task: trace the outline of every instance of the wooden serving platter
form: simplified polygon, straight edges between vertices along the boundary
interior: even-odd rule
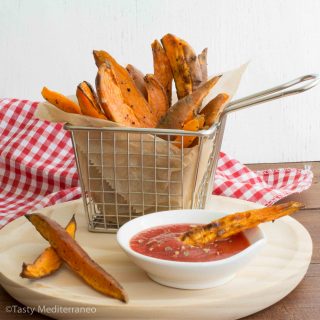
[[[260,255],[247,266],[230,282],[222,286],[211,289],[199,290],[182,290],[165,287],[150,280],[142,270],[132,264],[116,243],[115,235],[100,233],[91,233],[87,231],[87,226],[81,199],[47,208],[37,211],[52,217],[64,226],[74,212],[78,225],[76,239],[99,264],[120,281],[127,291],[130,299],[127,305],[116,300],[105,297],[87,286],[65,266],[52,276],[35,281],[20,278],[19,275],[23,261],[31,263],[48,244],[25,218],[21,217],[0,230],[0,283],[9,294],[25,305],[56,319],[170,319],[238,319],[268,307],[281,299],[293,290],[303,278],[309,265],[312,252],[312,242],[309,234],[303,226],[291,217],[284,217],[274,223],[266,223],[262,227],[268,238],[268,243]],[[254,203],[222,197],[212,197],[209,207],[218,212],[234,212],[261,207]]]

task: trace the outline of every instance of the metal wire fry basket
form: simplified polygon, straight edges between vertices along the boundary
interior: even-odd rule
[[[318,75],[307,75],[281,85],[232,102],[227,105],[221,117],[221,121],[208,129],[195,132],[179,130],[114,127],[95,128],[75,126],[67,124],[63,127],[71,133],[80,181],[85,211],[88,219],[88,230],[98,232],[116,232],[121,225],[134,218],[152,212],[188,208],[205,208],[207,200],[213,190],[214,180],[227,114],[237,110],[308,90],[318,84],[320,80]],[[193,147],[184,149],[184,140],[188,137],[194,137]],[[296,86],[305,81],[309,83],[302,85]]]

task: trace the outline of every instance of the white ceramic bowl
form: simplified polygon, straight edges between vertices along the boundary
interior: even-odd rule
[[[132,237],[141,231],[149,228],[163,225],[184,223],[197,224],[204,224],[227,215],[226,213],[215,213],[211,210],[176,210],[174,211],[167,211],[150,214],[129,221],[120,228],[117,234],[117,241],[121,247],[132,260],[137,265],[145,271],[151,279],[161,284],[172,287],[184,289],[201,289],[210,288],[221,285],[232,279],[240,269],[244,267],[253,257],[255,257],[266,243],[266,239],[262,230],[257,227],[243,232],[251,245],[239,253],[227,258],[215,261],[205,262],[180,262],[160,259],[146,256],[135,251],[130,248],[130,241]]]

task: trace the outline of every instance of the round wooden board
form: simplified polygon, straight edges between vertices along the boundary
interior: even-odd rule
[[[75,237],[93,259],[119,280],[127,291],[130,299],[128,305],[108,298],[96,292],[85,284],[66,267],[62,267],[57,273],[49,277],[35,281],[19,278],[22,262],[32,262],[48,244],[25,218],[21,217],[0,230],[0,283],[9,294],[25,305],[56,319],[179,319],[238,319],[268,307],[281,299],[294,289],[305,275],[310,262],[312,251],[312,240],[304,227],[291,217],[284,217],[274,223],[266,223],[262,227],[268,238],[268,243],[260,255],[247,266],[230,282],[217,288],[202,290],[181,290],[162,286],[150,280],[142,270],[132,264],[116,243],[115,235],[88,232],[81,199],[47,208],[37,211],[52,217],[64,226],[74,212],[75,213],[79,228]],[[212,197],[210,207],[217,212],[233,212],[261,207],[255,203],[221,197]],[[89,307],[89,309],[81,309],[77,307]]]

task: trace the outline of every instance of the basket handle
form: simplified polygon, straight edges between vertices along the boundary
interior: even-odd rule
[[[283,84],[251,95],[245,97],[228,103],[223,112],[222,116],[235,111],[259,104],[278,99],[284,97],[296,94],[306,91],[314,87],[319,84],[320,80],[320,76],[317,74],[308,74],[310,75],[305,75]],[[309,83],[302,85],[298,86],[296,85],[307,81]],[[296,87],[290,90],[285,90],[292,87]]]

